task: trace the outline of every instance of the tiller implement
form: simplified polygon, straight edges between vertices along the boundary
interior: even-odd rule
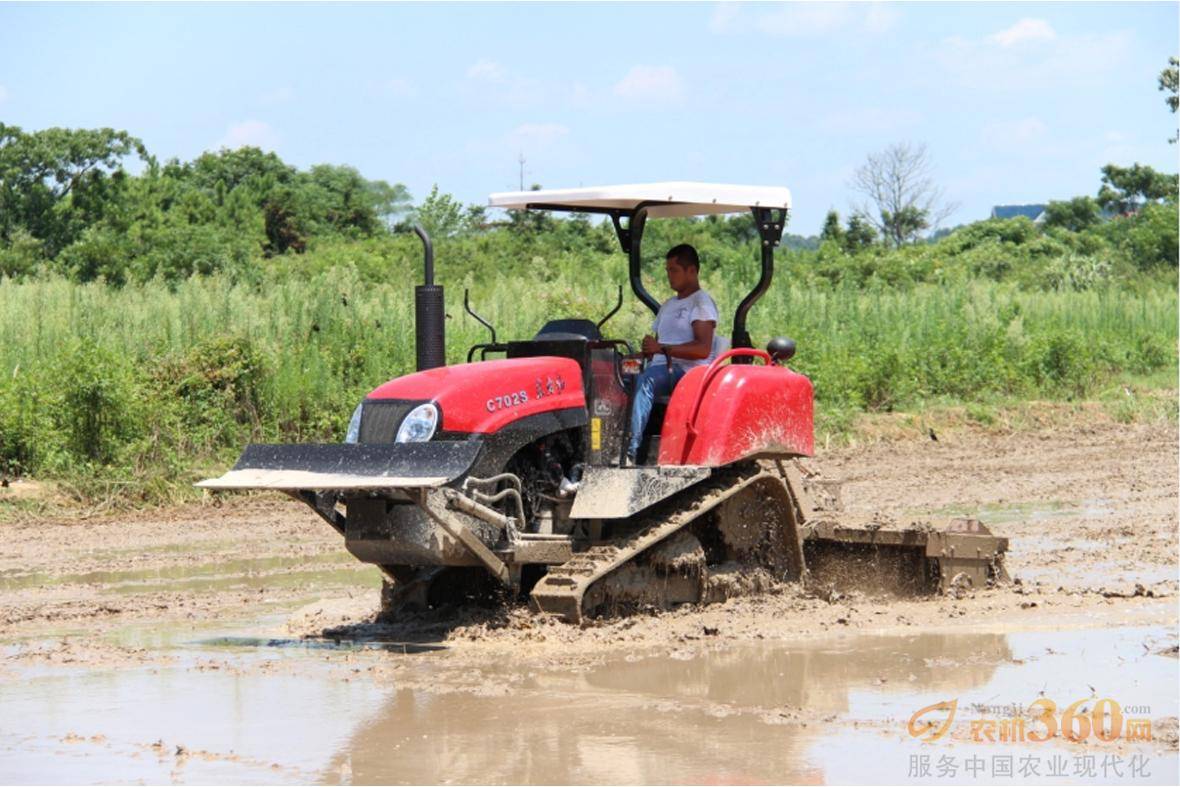
[[[796,347],[790,339],[773,338],[764,350],[754,348],[746,326],[749,311],[771,284],[774,258],[791,206],[787,189],[686,182],[493,194],[492,208],[590,212],[609,216],[628,261],[631,292],[654,313],[660,308],[641,280],[641,242],[647,219],[750,212],[761,242],[761,278],[736,308],[730,340],[716,339],[712,363],[689,370],[669,397],[657,400],[634,467],[624,462],[633,386],[644,362],[625,339],[610,338],[603,328],[623,299],[601,320],[564,316],[544,324],[532,339],[498,342],[493,328],[463,301],[468,313],[491,330],[491,342],[470,347],[465,364],[445,365],[443,288],[433,283],[433,252],[424,231],[426,282],[416,288],[417,372],[379,385],[356,409],[343,445],[249,445],[232,471],[198,485],[211,489],[276,489],[305,502],[344,537],[346,548],[359,560],[378,565],[389,578],[382,598],[387,611],[463,601],[491,586],[529,597],[534,609],[570,620],[684,603],[703,603],[762,590],[781,580],[920,593],[985,586],[1004,578],[1002,559],[1008,543],[973,519],[887,521],[841,515],[829,487],[810,475],[800,460],[813,452],[813,394],[810,380],[787,367]]]

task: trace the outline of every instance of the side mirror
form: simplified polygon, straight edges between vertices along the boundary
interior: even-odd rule
[[[796,353],[796,343],[792,339],[784,337],[776,337],[771,339],[767,346],[767,351],[775,363],[780,363],[789,360]]]

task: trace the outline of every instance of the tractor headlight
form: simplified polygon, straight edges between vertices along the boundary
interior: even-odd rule
[[[430,402],[418,406],[411,410],[403,420],[399,428],[395,439],[396,443],[423,442],[430,440],[436,429],[439,417],[439,412],[436,406]]]
[[[363,403],[357,405],[351,417],[344,441],[347,444],[357,444],[359,441],[359,435],[361,418]]]

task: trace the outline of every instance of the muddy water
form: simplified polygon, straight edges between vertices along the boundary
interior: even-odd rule
[[[380,573],[374,568],[360,563],[343,551],[309,556],[256,558],[181,566],[171,566],[119,571],[96,571],[74,574],[52,574],[44,572],[0,571],[0,592],[53,585],[93,585],[108,593],[143,593],[155,590],[209,590],[270,587],[277,585],[330,581],[333,585],[353,581],[364,587],[380,587]]]
[[[911,636],[850,635],[804,644],[724,647],[722,642],[656,656],[631,655],[576,671],[455,660],[455,651],[399,651],[396,645],[260,639],[242,631],[130,629],[118,633],[120,642],[148,645],[160,658],[136,667],[95,664],[13,667],[0,685],[0,782],[327,782],[655,783],[911,781],[912,756],[990,762],[992,755],[1041,758],[1044,773],[1052,756],[1102,755],[1139,756],[1146,772],[1129,783],[1177,783],[1176,751],[1152,744],[1050,742],[1018,745],[971,741],[969,721],[999,714],[989,706],[1026,705],[1041,696],[1064,706],[1082,698],[1107,696],[1153,720],[1177,716],[1178,660],[1156,652],[1176,642],[1163,628],[1128,628],[1100,631],[922,634]],[[959,712],[948,738],[927,745],[911,738],[904,725],[916,709],[954,698]]]
[[[845,501],[858,512],[976,514],[1012,540],[1008,566],[1025,584],[957,597],[924,599],[820,598],[794,591],[579,630],[527,616],[522,610],[450,624],[372,628],[377,571],[354,563],[315,515],[290,501],[254,502],[97,521],[0,526],[0,782],[358,783],[375,782],[664,782],[1147,783],[1176,783],[1176,429],[1087,424],[1085,430],[872,446],[820,461],[838,478],[850,478]],[[1106,697],[1153,724],[1154,742],[1018,743],[973,741],[971,722],[1023,714],[1035,697],[1087,708]],[[955,700],[956,716],[946,736],[930,744],[913,740],[905,725],[916,709]],[[299,641],[298,636],[323,631],[413,639],[413,643]]]

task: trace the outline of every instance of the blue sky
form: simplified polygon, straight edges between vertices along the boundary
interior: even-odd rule
[[[1175,172],[1177,147],[1166,142],[1176,127],[1155,78],[1178,48],[1178,4],[1170,3],[563,4],[0,4],[0,120],[26,128],[112,126],[140,136],[157,157],[188,159],[222,145],[258,144],[300,167],[322,162],[353,164],[367,177],[405,183],[418,200],[435,184],[466,202],[483,202],[490,192],[517,188],[519,152],[527,158],[525,180],[553,187],[662,180],[693,180],[785,185],[794,193],[793,233],[814,234],[830,207],[845,213],[856,199],[847,182],[868,154],[896,141],[926,142],[947,197],[961,204],[950,225],[985,217],[993,204],[1041,201],[1097,192],[1102,164],[1140,162]]]

